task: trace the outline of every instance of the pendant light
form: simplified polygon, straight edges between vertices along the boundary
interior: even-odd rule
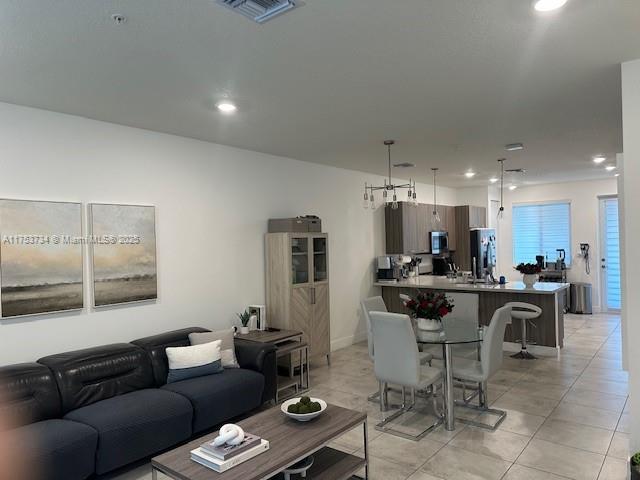
[[[503,158],[497,160],[500,164],[501,171],[500,182],[500,205],[499,210],[497,216],[498,220],[503,219],[504,213],[504,161],[507,160]]]
[[[437,184],[436,177],[438,168],[431,168],[433,175],[433,197],[434,199],[432,215],[432,220],[435,225],[440,224],[441,220],[437,210]]]
[[[417,198],[415,181],[409,180],[409,184],[404,184],[394,185],[392,179],[391,146],[395,144],[395,140],[385,140],[383,144],[387,147],[388,173],[388,179],[384,179],[384,186],[376,186],[365,183],[363,201],[363,208],[368,208],[375,209],[376,207],[374,196],[374,191],[382,190],[383,203],[389,203],[392,209],[398,209],[398,205],[397,189],[407,189],[408,193],[408,203],[417,207]]]

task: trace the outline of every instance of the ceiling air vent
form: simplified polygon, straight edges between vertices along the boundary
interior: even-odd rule
[[[278,15],[283,13],[296,7],[296,3],[292,0],[217,0],[217,2],[253,20],[258,23],[263,23],[273,18]]]

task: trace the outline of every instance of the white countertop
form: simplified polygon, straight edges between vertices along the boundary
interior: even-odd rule
[[[493,293],[503,292],[508,293],[537,294],[553,294],[569,288],[570,284],[566,283],[538,282],[531,288],[527,288],[521,281],[510,282],[504,285],[479,283],[475,284],[469,284],[457,283],[461,280],[450,280],[445,277],[434,276],[430,275],[422,275],[422,276],[410,278],[393,283],[375,282],[375,286],[398,288],[420,288],[453,291],[476,292],[487,291]]]

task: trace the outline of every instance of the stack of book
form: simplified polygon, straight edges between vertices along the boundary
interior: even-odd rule
[[[233,446],[228,445],[214,446],[212,441],[205,442],[199,447],[191,451],[191,459],[196,462],[217,472],[221,473],[242,463],[268,450],[270,445],[268,441],[254,435],[245,433],[245,439],[239,445]]]

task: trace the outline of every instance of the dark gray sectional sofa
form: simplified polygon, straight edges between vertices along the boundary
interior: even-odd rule
[[[0,368],[0,412],[14,421],[6,433],[25,456],[37,480],[78,480],[106,473],[174,446],[234,418],[245,414],[274,399],[276,386],[276,359],[274,346],[236,339],[236,353],[241,369],[225,369],[222,373],[166,384],[168,368],[165,347],[189,345],[188,333],[209,331],[196,327],[164,333],[126,343],[109,345],[44,357],[36,363],[13,365]]]

